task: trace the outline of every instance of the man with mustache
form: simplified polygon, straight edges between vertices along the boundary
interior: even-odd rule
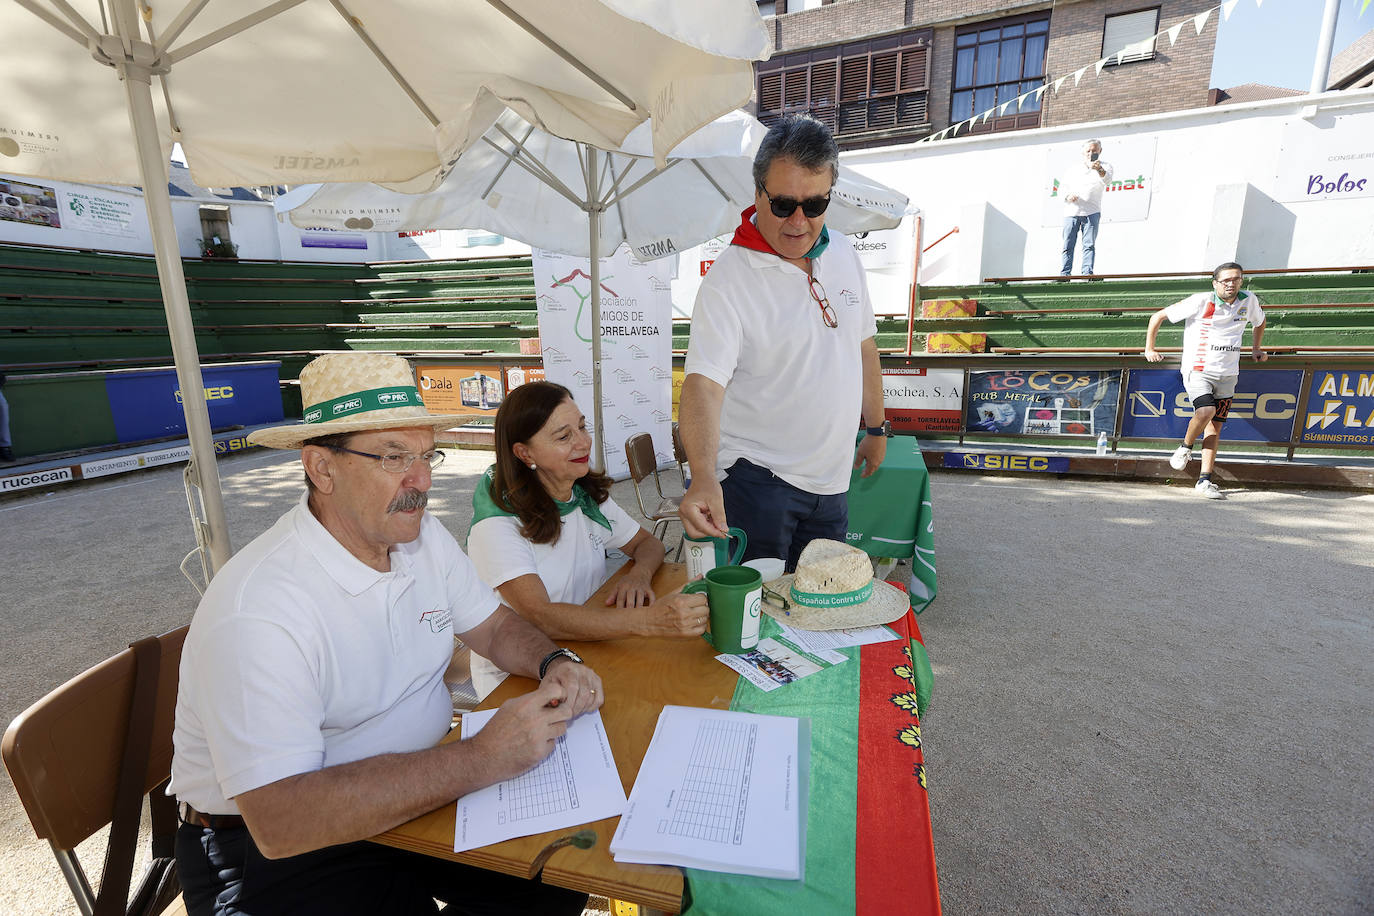
[[[434,448],[434,433],[459,421],[424,409],[407,361],[391,355],[358,352],[321,355],[300,376],[305,423],[254,431],[249,440],[266,447],[300,449],[308,489],[298,504],[226,564],[207,588],[184,643],[176,714],[172,787],[182,808],[176,858],[189,914],[436,913],[435,898],[452,905],[444,912],[581,913],[586,895],[377,845],[364,840],[477,789],[519,775],[547,757],[573,717],[602,705],[601,682],[594,672],[500,602],[441,523],[425,512],[432,470],[443,458]],[[436,747],[452,723],[452,700],[443,676],[452,658],[455,635],[506,669],[540,680],[538,690],[506,702],[478,736]]]

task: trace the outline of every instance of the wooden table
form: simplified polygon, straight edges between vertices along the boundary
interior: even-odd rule
[[[670,704],[729,709],[738,675],[714,659],[715,650],[702,639],[629,638],[598,642],[559,641],[577,651],[602,679],[607,699],[601,713],[626,794],[630,793],[663,706]],[[612,816],[585,826],[597,833],[597,843],[588,851],[566,846],[554,852],[543,868],[543,882],[635,903],[672,913],[680,912],[684,877],[677,867],[616,864],[608,848],[620,818]],[[524,877],[534,877],[534,861],[546,847],[580,828],[523,837],[460,853],[453,852],[456,808],[452,803],[373,838],[378,843]],[[535,689],[535,681],[512,675],[481,704],[484,709]],[[656,594],[671,592],[687,580],[683,564],[665,563],[652,580]],[[586,605],[604,607],[603,600],[617,573],[589,600]],[[454,729],[446,740],[457,740],[459,729]]]

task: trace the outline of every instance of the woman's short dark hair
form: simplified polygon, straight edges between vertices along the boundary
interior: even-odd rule
[[[522,524],[521,535],[535,544],[555,544],[561,533],[561,520],[556,502],[543,485],[536,472],[515,456],[513,446],[517,443],[526,443],[544,427],[552,413],[566,400],[573,400],[571,392],[562,385],[546,381],[525,383],[511,391],[499,408],[495,420],[495,467],[489,493],[498,507],[517,516]],[[576,482],[599,505],[607,500],[612,480],[607,476],[593,470]]]
[[[753,177],[757,190],[763,190],[766,177],[773,161],[778,158],[789,159],[807,171],[818,172],[828,167],[831,173],[831,186],[838,180],[839,148],[830,130],[821,122],[809,116],[797,115],[786,117],[771,127],[760,144],[753,165]]]

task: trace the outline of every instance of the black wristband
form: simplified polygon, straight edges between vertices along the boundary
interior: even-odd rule
[[[565,657],[571,661],[581,664],[583,660],[576,653],[569,649],[560,647],[552,652],[543,659],[539,666],[539,679],[542,680],[546,674],[548,667],[556,660],[561,657]]]

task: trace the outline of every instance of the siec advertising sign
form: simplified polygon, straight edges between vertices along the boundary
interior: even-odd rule
[[[1240,372],[1228,416],[1222,428],[1221,440],[1277,443],[1286,443],[1291,439],[1303,374],[1301,370],[1247,370]],[[1161,439],[1182,439],[1193,414],[1192,402],[1184,389],[1178,370],[1130,370],[1122,429],[1122,438]]]
[[[942,465],[946,468],[957,469],[1014,472],[1065,473],[1069,470],[1069,458],[1062,456],[1045,456],[948,452],[943,455]]]
[[[1374,446],[1374,371],[1320,369],[1313,372],[1299,444],[1311,446]]]

